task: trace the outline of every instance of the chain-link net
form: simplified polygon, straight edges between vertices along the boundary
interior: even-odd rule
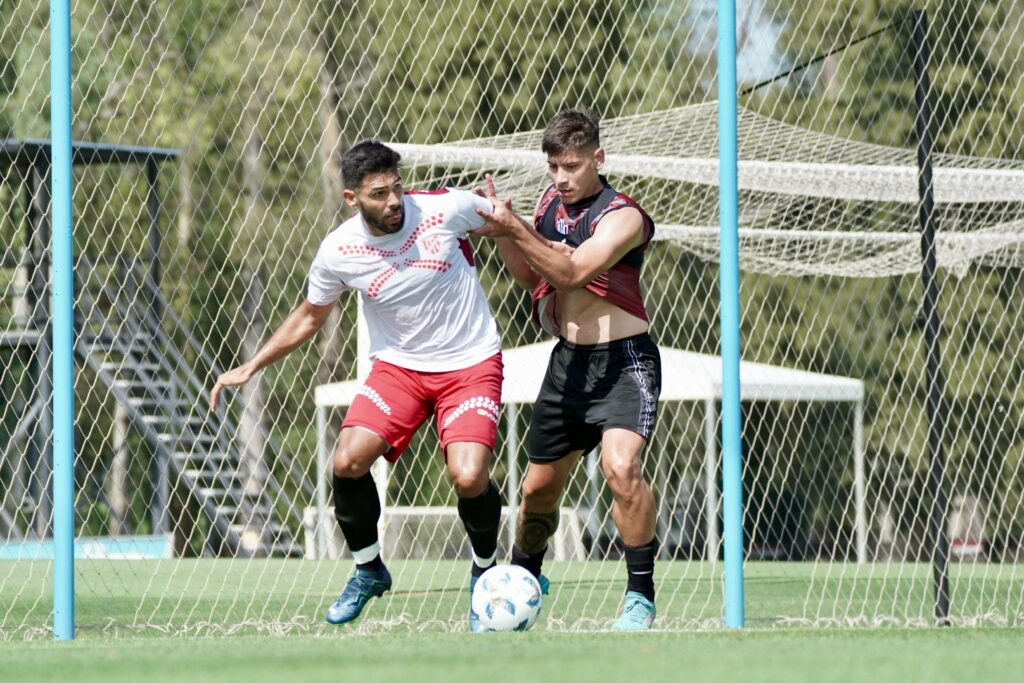
[[[207,396],[218,373],[250,357],[305,293],[305,276],[319,242],[346,214],[341,200],[340,155],[360,138],[378,137],[403,152],[406,186],[474,188],[487,171],[528,215],[546,181],[538,131],[562,107],[587,106],[601,114],[611,182],[640,201],[660,227],[642,273],[653,336],[663,349],[665,397],[644,464],[658,501],[658,627],[713,627],[722,614],[719,549],[716,67],[714,0],[490,3],[351,0],[77,0],[72,3],[75,166],[77,623],[87,632],[221,633],[323,629],[322,616],[352,568],[325,501],[323,456],[337,436],[344,405],[316,405],[316,387],[357,380],[357,301],[347,292],[321,334],[232,395],[221,412],[209,412]],[[744,487],[748,618],[752,624],[921,624],[933,622],[926,403],[914,97],[908,2],[739,1],[738,38]],[[1024,472],[1021,251],[1024,219],[1024,5],[1018,1],[938,0],[924,3],[929,13],[942,359],[952,619],[959,623],[1020,623],[1024,614]],[[48,7],[40,0],[0,5],[0,637],[47,634],[50,617],[50,539]],[[431,425],[386,476],[382,540],[396,588],[374,603],[355,632],[392,628],[464,629],[470,553]],[[582,459],[563,500],[560,530],[546,566],[554,583],[538,628],[607,628],[621,599],[625,570],[600,467],[594,455]],[[488,240],[475,240],[476,264],[507,350],[546,341]],[[512,504],[523,472],[530,404],[505,405],[493,474]],[[506,514],[498,552],[507,557],[510,537]],[[753,87],[809,60],[813,63],[765,86]]]

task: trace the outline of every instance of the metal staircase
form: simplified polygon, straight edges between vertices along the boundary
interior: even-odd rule
[[[205,554],[238,556],[301,556],[302,547],[297,538],[302,526],[302,511],[282,486],[267,459],[273,457],[275,470],[293,483],[294,493],[308,501],[313,499],[313,485],[265,431],[260,435],[266,453],[245,452],[245,439],[223,408],[215,414],[207,409],[211,379],[221,372],[146,276],[134,263],[122,262],[112,267],[95,267],[84,262],[75,272],[80,273],[76,352],[102,381],[152,447],[155,457],[149,472],[154,482],[155,507],[164,516],[153,523],[157,528],[168,529],[168,502],[174,488],[184,488],[199,505],[206,523]],[[206,371],[206,379],[198,378],[185,354]]]

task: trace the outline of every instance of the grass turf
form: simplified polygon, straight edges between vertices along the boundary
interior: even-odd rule
[[[0,679],[7,681],[75,681],[79,683],[114,683],[118,681],[264,681],[415,681],[423,683],[482,680],[492,683],[529,680],[654,681],[708,681],[743,680],[826,683],[832,681],[879,683],[940,680],[1018,681],[1024,662],[1021,629],[990,629],[776,630],[741,632],[624,634],[530,632],[522,634],[392,633],[356,638],[316,636],[101,640],[87,639],[69,643],[36,641],[4,643]]]
[[[750,562],[745,567],[748,630],[721,631],[721,566],[700,562],[667,562],[658,564],[659,616],[655,625],[677,631],[633,635],[593,632],[611,624],[623,586],[623,566],[617,562],[550,563],[553,590],[537,627],[527,634],[464,634],[466,562],[412,561],[391,563],[396,590],[370,605],[367,615],[356,625],[340,629],[324,626],[321,615],[345,580],[351,563],[275,560],[78,561],[76,567],[78,641],[53,644],[49,632],[52,575],[46,562],[0,562],[0,642],[0,681],[74,680],[78,683],[147,680],[332,681],[446,681],[481,678],[491,683],[508,680],[708,680],[817,681],[1018,680],[1023,666],[1024,567],[1008,565],[952,565],[953,615],[966,622],[1010,624],[1010,628],[864,628],[870,626],[928,622],[931,609],[930,567],[924,565],[866,565]],[[857,624],[861,628],[805,628],[806,624]]]
[[[79,560],[76,564],[76,621],[80,637],[146,634],[335,633],[322,623],[322,614],[343,584],[351,567],[350,561],[335,562],[269,559],[203,559],[152,561]],[[931,573],[928,565],[748,562],[745,569],[747,620],[753,626],[814,624],[845,625],[929,624],[932,610]],[[385,630],[446,631],[463,629],[467,604],[468,563],[448,561],[405,561],[391,563],[396,587],[382,599],[373,602],[359,627],[346,631],[364,634]],[[607,628],[616,613],[624,584],[624,566],[619,562],[558,562],[546,567],[553,582],[552,596],[546,599],[540,629],[550,630]],[[976,625],[1024,625],[1024,565],[951,565],[952,615],[960,622]],[[666,629],[687,630],[717,628],[722,614],[721,565],[702,562],[661,562],[657,570],[659,616],[656,625]],[[0,562],[0,638],[49,637],[52,581],[49,562]]]

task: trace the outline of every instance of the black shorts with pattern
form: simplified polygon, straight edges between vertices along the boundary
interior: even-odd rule
[[[528,454],[531,462],[545,463],[556,461],[575,451],[589,451],[600,443],[602,434],[610,428],[622,428],[635,432],[649,441],[656,424],[658,400],[661,386],[661,363],[659,349],[647,333],[595,345],[574,344],[562,339],[555,346],[538,396],[533,408],[528,438]]]

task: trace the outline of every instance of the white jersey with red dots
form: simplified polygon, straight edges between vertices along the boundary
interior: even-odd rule
[[[381,236],[371,235],[359,213],[343,223],[324,239],[310,269],[307,299],[314,305],[327,305],[337,300],[343,290],[350,287],[360,293],[370,338],[369,356],[407,369],[425,372],[445,372],[473,366],[500,351],[500,338],[472,260],[465,234],[483,226],[484,222],[474,209],[492,210],[489,201],[470,192],[451,189],[431,192],[408,192],[404,197],[404,223],[396,234]]]

